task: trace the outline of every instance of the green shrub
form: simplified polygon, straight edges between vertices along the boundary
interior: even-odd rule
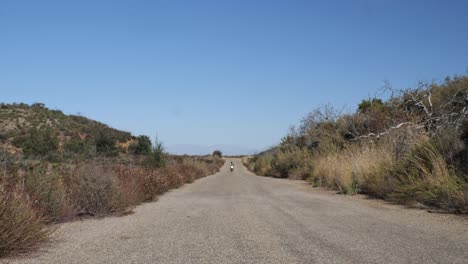
[[[256,156],[252,158],[247,162],[249,162],[249,166],[256,174],[264,176],[271,176],[272,172],[272,167],[273,155],[271,154],[267,154],[260,156]]]
[[[222,158],[222,156],[223,156],[221,151],[219,150],[214,150],[212,154],[212,156],[216,156],[217,157]]]
[[[167,158],[167,154],[165,153],[165,149],[162,143],[156,140],[155,145],[152,149],[151,154],[146,157],[145,162],[144,161],[145,166],[152,168],[160,168],[165,167]]]
[[[100,154],[108,156],[114,156],[118,155],[118,149],[116,145],[116,140],[108,133],[102,130],[97,133],[97,134],[95,138],[95,142],[96,148],[97,153]]]
[[[78,154],[82,154],[86,153],[87,149],[89,148],[85,141],[81,140],[73,139],[71,139],[64,144],[64,150],[67,152]]]
[[[382,100],[378,98],[371,98],[373,99],[365,100],[367,99],[362,100],[360,104],[358,106],[358,111],[362,113],[364,113],[370,111],[377,111],[381,112],[385,111],[385,106]]]
[[[152,143],[149,137],[144,135],[140,135],[142,136],[137,137],[136,142],[132,143],[129,147],[130,154],[131,153],[138,155],[147,155],[151,153],[152,149]]]
[[[59,146],[58,137],[51,129],[47,129],[41,130],[33,128],[28,131],[26,136],[24,140],[25,141],[21,143],[21,147],[23,152],[26,156],[46,156],[46,155],[57,151]]]
[[[279,151],[274,154],[274,158],[271,165],[274,175],[272,176],[284,178],[294,176],[294,178],[298,178],[303,179],[308,177],[312,172],[307,171],[308,168],[311,168],[310,161],[311,163],[311,155],[309,151],[305,149],[298,148],[293,146],[285,150]]]

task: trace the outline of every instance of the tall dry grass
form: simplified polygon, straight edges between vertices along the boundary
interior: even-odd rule
[[[24,252],[38,247],[41,243],[46,241],[51,230],[52,229],[47,228],[39,212],[34,209],[33,204],[25,195],[15,192],[6,193],[2,190],[0,193],[0,258],[11,254]]]
[[[447,162],[444,156],[430,141],[424,140],[417,144],[410,153],[392,167],[389,173],[390,179],[387,183],[395,189],[387,196],[397,201],[406,203],[415,201],[429,206],[446,209],[455,212],[468,213],[468,183],[463,179],[463,175],[458,175],[454,169]]]
[[[359,145],[352,145],[340,152],[324,156],[318,155],[313,162],[314,170],[313,175],[309,180],[316,186],[323,186],[334,189],[346,194],[353,194],[364,191],[375,194],[381,194],[385,176],[384,168],[390,167],[393,162],[393,154],[390,147],[383,145],[369,145],[365,146]]]
[[[352,194],[361,193],[405,204],[419,203],[429,207],[439,208],[457,213],[468,213],[468,186],[464,172],[459,170],[449,162],[451,157],[458,151],[464,151],[459,143],[450,138],[450,148],[444,137],[430,138],[416,134],[407,134],[403,136],[404,140],[400,140],[402,135],[390,135],[387,139],[373,141],[355,142],[346,145],[338,151],[323,153],[306,153],[307,149],[291,148],[251,158],[247,163],[248,168],[257,174],[278,177],[300,178],[304,175],[316,187],[324,187],[335,190],[344,194]],[[450,151],[444,149],[449,147]],[[455,146],[459,146],[457,151]],[[453,160],[452,164],[457,164]]]
[[[312,156],[310,152],[304,149],[292,146],[292,147],[273,153],[269,153],[251,158],[244,162],[244,163],[248,169],[254,172],[258,175],[265,176],[270,176],[280,178],[305,179],[309,178],[313,174],[312,160]]]

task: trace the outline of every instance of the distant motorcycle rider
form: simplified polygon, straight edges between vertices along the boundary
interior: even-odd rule
[[[234,164],[231,160],[230,169],[231,173],[234,169]]]

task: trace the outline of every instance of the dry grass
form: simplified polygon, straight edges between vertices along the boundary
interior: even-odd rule
[[[335,189],[346,194],[356,194],[364,189],[375,194],[380,193],[379,189],[384,181],[382,172],[382,168],[392,165],[393,160],[391,150],[385,146],[365,146],[353,145],[338,153],[325,156],[318,156],[314,161],[314,171],[313,176],[309,179],[317,186],[324,186]]]
[[[45,221],[33,207],[31,203],[26,196],[14,192],[6,193],[2,191],[0,194],[0,258],[15,253],[19,253],[37,248],[41,243],[46,241],[51,229],[46,228]]]
[[[291,178],[300,178],[306,174],[313,185],[336,190],[344,194],[352,194],[361,193],[405,204],[419,203],[430,207],[439,208],[453,212],[468,213],[468,185],[463,175],[456,171],[448,162],[444,151],[440,149],[440,145],[447,147],[446,143],[436,142],[423,136],[407,135],[404,144],[398,141],[398,137],[391,137],[387,140],[375,142],[365,142],[349,144],[339,151],[326,154],[322,153],[306,154],[304,149],[300,150],[296,148],[255,157],[248,162],[248,168],[260,175],[266,175],[275,177],[287,175]]]
[[[389,197],[400,202],[409,203],[415,201],[424,204],[428,206],[440,208],[455,212],[464,213],[468,213],[468,184],[463,179],[462,175],[457,175],[453,169],[448,165],[443,155],[428,141],[422,141],[414,147],[413,151],[402,160],[395,165],[390,172],[391,180],[389,184],[394,186],[394,190]]]
[[[50,229],[47,224],[66,221],[78,216],[84,215],[101,217],[111,214],[125,214],[134,206],[146,201],[152,201],[159,195],[171,189],[177,188],[186,183],[190,183],[199,178],[213,174],[218,171],[224,163],[223,159],[210,157],[178,157],[169,160],[167,167],[153,169],[133,164],[100,163],[94,162],[79,164],[53,166],[49,164],[37,164],[22,176],[18,173],[12,176],[4,177],[0,174],[0,257],[35,248],[47,239]]]
[[[313,173],[312,160],[312,155],[307,150],[294,147],[292,147],[273,154],[269,153],[251,158],[244,163],[250,170],[255,172],[258,175],[275,177],[280,178],[305,179],[310,177]]]

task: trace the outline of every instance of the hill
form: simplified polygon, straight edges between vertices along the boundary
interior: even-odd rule
[[[31,156],[35,155],[48,154],[55,152],[94,155],[99,153],[112,154],[116,154],[118,150],[126,152],[131,141],[135,139],[129,132],[121,131],[110,127],[102,123],[77,115],[66,115],[62,111],[49,109],[43,103],[37,103],[30,105],[22,103],[18,104],[6,104],[2,103],[0,106],[0,148],[12,154],[23,154]],[[34,140],[34,144],[39,146],[32,146]]]

